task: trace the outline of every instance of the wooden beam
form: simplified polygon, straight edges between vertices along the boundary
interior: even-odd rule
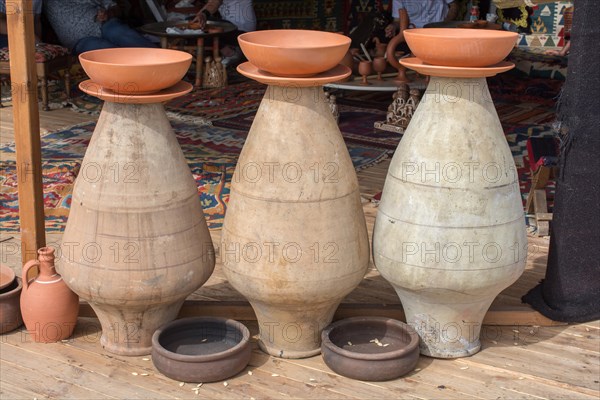
[[[32,2],[23,0],[7,0],[6,4],[8,37],[10,52],[10,72],[16,148],[16,154],[18,185],[19,212],[21,235],[21,251],[23,263],[36,258],[36,252],[38,248],[45,246],[45,236],[41,160],[41,151],[37,87],[37,78],[35,64],[34,16],[32,8]]]
[[[181,309],[178,318],[198,316],[224,317],[242,321],[256,321],[256,315],[248,302],[238,301],[208,301],[186,300]],[[567,325],[564,323],[550,320],[528,306],[514,307],[491,308],[487,313],[483,321],[483,325],[512,326],[552,326]],[[380,316],[405,321],[405,317],[401,305],[366,304],[342,303],[335,313],[334,320],[358,316]],[[79,317],[85,317],[96,318],[96,314],[88,303],[80,302]]]

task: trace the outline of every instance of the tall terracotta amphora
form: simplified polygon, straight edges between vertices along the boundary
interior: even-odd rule
[[[165,112],[162,102],[187,93],[193,88],[190,83],[180,82],[171,87],[149,94],[119,94],[85,81],[79,86],[88,93],[100,97],[105,102],[74,186],[72,204],[62,243],[63,258],[59,268],[69,286],[93,307],[102,325],[101,345],[108,351],[124,355],[150,355],[152,335],[158,327],[176,318],[184,300],[208,279],[214,269],[214,251],[198,194],[197,187]],[[146,53],[138,56],[149,63],[139,74],[140,79],[152,80],[152,62],[159,63],[162,49],[104,49],[102,60],[109,65],[117,61],[136,63],[136,56],[113,57],[115,51]],[[185,73],[189,62],[181,70]]]
[[[23,285],[20,302],[21,312],[26,328],[34,341],[47,343],[62,340],[71,336],[76,325],[79,308],[79,297],[64,283],[62,276],[55,271],[55,249],[48,247],[38,249],[38,259],[27,262],[23,268]],[[29,272],[36,267],[40,270],[38,275],[32,279],[28,279]]]
[[[419,333],[421,353],[432,357],[449,358],[469,356],[481,349],[479,335],[484,316],[495,297],[505,288],[517,280],[524,270],[527,246],[523,208],[514,161],[489,92],[485,77],[509,70],[514,64],[503,63],[486,67],[448,67],[426,64],[417,59],[405,59],[404,65],[431,76],[428,87],[395,153],[387,175],[373,233],[373,255],[375,264],[383,277],[393,285],[403,305],[407,321]],[[463,36],[456,43],[473,40]],[[424,35],[436,33],[425,28]],[[449,52],[459,51],[453,47]]]

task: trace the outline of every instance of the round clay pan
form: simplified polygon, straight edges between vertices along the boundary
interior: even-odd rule
[[[5,265],[1,264],[0,265],[0,290],[2,290],[10,285],[15,279],[15,274],[13,270],[9,267]]]
[[[312,30],[281,29],[283,30],[267,30],[248,32],[239,36],[238,41],[242,51],[249,61],[259,69],[276,76],[295,77],[307,77],[327,71],[337,66],[342,60],[349,48],[351,41],[349,37],[336,33]]]
[[[322,333],[322,354],[326,365],[338,374],[354,379],[368,381],[384,381],[397,378],[413,370],[418,362],[419,354],[419,336],[413,328],[400,321],[383,317],[353,317],[338,321],[328,326]]]
[[[231,319],[210,317],[195,317],[176,320],[166,324],[155,332],[152,339],[152,360],[156,368],[163,374],[172,379],[184,382],[211,382],[223,380],[237,374],[245,368],[250,360],[251,355],[250,332],[242,323]]]

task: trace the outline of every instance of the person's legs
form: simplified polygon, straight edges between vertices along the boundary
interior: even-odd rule
[[[72,50],[73,55],[78,55],[84,52],[93,50],[109,48],[113,48],[116,46],[112,43],[104,39],[96,37],[87,37],[79,40],[75,45]]]
[[[113,47],[157,47],[156,45],[147,39],[138,32],[116,18],[113,18],[102,25],[102,38],[114,44]]]
[[[0,34],[0,48],[7,47],[8,47],[8,37],[9,36]]]
[[[244,33],[244,31],[236,30],[223,35],[220,38],[221,47],[220,51],[223,58],[222,63],[226,65],[234,65],[239,63],[244,57],[237,40],[238,36]]]

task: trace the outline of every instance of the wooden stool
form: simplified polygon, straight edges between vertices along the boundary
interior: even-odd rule
[[[49,110],[48,103],[48,84],[47,80],[49,75],[60,70],[64,70],[65,88],[67,95],[67,100],[70,100],[70,77],[71,57],[67,48],[58,45],[43,43],[37,43],[35,57],[36,64],[37,76],[41,83],[42,109],[45,111]],[[8,47],[0,48],[0,74],[10,74],[10,56]],[[0,101],[0,107],[2,106]]]
[[[549,226],[552,219],[552,213],[548,212],[546,193],[545,189],[549,180],[553,179],[557,174],[558,167],[557,166],[559,148],[557,139],[553,137],[543,137],[541,138],[529,138],[527,142],[527,148],[532,176],[531,188],[526,201],[526,213],[532,214],[536,221],[538,236],[548,236],[550,232]]]

